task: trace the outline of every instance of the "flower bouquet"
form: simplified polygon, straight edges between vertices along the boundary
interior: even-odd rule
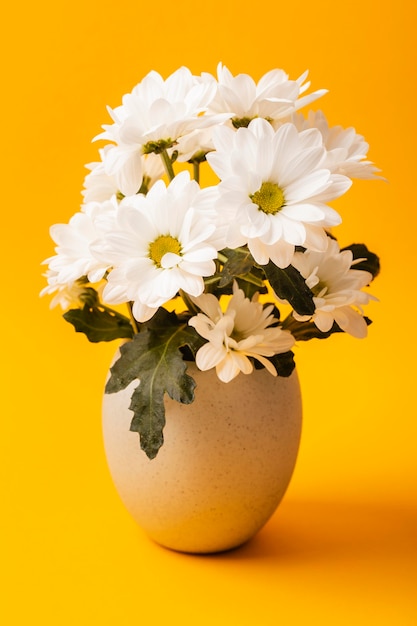
[[[370,321],[363,313],[363,306],[376,299],[366,289],[379,270],[379,259],[361,243],[340,247],[332,230],[342,218],[328,203],[347,192],[354,178],[377,179],[379,170],[367,159],[368,144],[352,128],[330,127],[321,111],[298,112],[325,94],[323,89],[308,94],[307,72],[294,81],[280,68],[266,73],[257,83],[247,74],[234,75],[220,63],[215,77],[208,73],[195,76],[183,66],[165,79],[152,70],[123,100],[121,105],[108,111],[112,120],[95,139],[106,142],[99,151],[100,161],[88,165],[81,208],[68,222],[50,228],[56,254],[45,261],[47,283],[42,293],[53,294],[51,305],[62,305],[65,319],[92,342],[123,340],[105,392],[114,393],[139,380],[130,403],[133,416],[130,429],[139,433],[141,446],[149,458],[155,458],[162,444],[165,421],[164,395],[186,405],[194,400],[195,381],[187,372],[187,362],[194,361],[200,371],[215,369],[218,378],[226,384],[240,374],[250,375],[254,368],[265,368],[271,375],[288,377],[294,369],[292,346],[298,341],[326,338],[342,331],[361,339],[366,336]]]

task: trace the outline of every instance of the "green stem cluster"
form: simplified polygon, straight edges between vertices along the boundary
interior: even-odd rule
[[[162,149],[160,153],[163,163],[165,170],[170,181],[171,181],[175,178],[175,174],[172,161],[166,149]]]

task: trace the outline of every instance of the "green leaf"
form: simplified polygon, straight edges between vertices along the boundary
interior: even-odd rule
[[[189,404],[194,400],[195,381],[186,372],[186,363],[183,359],[181,349],[187,345],[193,353],[201,344],[201,339],[193,328],[188,326],[187,322],[181,320],[174,314],[160,308],[150,321],[142,325],[141,332],[135,335],[132,341],[122,345],[120,349],[121,355],[111,369],[111,375],[105,389],[106,393],[113,393],[125,388],[136,379],[140,381],[131,398],[130,408],[134,414],[129,430],[139,433],[141,447],[150,459],[154,458],[163,443],[163,431],[165,420],[164,393],[180,403]]]
[[[241,249],[233,250],[228,249],[224,251],[225,256],[227,256],[227,260],[220,274],[221,278],[219,283],[219,287],[223,287],[230,283],[235,276],[242,276],[251,272],[254,265],[254,261],[249,251]],[[262,280],[259,285],[262,286]]]
[[[367,246],[364,244],[352,244],[342,249],[343,250],[350,250],[353,254],[353,259],[366,259],[362,261],[353,265],[352,265],[351,269],[363,270],[371,273],[373,278],[374,278],[379,274],[380,270],[380,264],[379,257],[374,253],[368,250]]]
[[[67,311],[63,316],[66,321],[72,324],[77,332],[81,332],[85,334],[90,342],[111,341],[117,339],[131,338],[134,334],[129,319],[117,312],[97,306],[90,306],[87,304],[81,309],[72,309]]]
[[[295,368],[294,353],[291,351],[275,355],[269,359],[275,367],[279,376],[284,377],[289,377]],[[256,369],[260,369],[264,366],[256,360],[254,361]]]
[[[315,307],[313,299],[313,294],[306,284],[305,280],[298,270],[291,265],[283,269],[278,268],[271,260],[264,268],[266,276],[270,283],[272,288],[278,297],[289,302],[295,311],[300,315],[312,315],[315,311]]]

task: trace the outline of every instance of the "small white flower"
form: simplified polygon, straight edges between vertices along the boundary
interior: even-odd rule
[[[199,296],[204,290],[203,277],[212,275],[215,270],[214,260],[223,242],[219,240],[214,221],[209,219],[207,211],[217,196],[215,188],[201,189],[195,181],[191,181],[188,172],[182,172],[166,187],[164,181],[158,181],[146,196],[140,194],[124,199],[119,205],[116,228],[91,247],[97,259],[109,260],[113,268],[108,275],[108,282],[103,292],[103,301],[113,304],[129,301],[133,301],[133,314],[140,323],[151,318],[158,307],[170,300],[181,290],[192,296]]]
[[[218,211],[227,227],[226,246],[233,248],[247,244],[256,262],[265,266],[271,259],[277,266],[284,268],[290,264],[297,244],[310,249],[322,251],[327,247],[327,237],[324,228],[339,224],[341,219],[337,212],[328,206],[327,202],[343,194],[351,185],[351,181],[345,176],[333,174],[322,165],[326,155],[320,132],[316,129],[299,132],[292,123],[283,124],[275,131],[269,123],[262,119],[255,119],[247,127],[234,131],[224,126],[217,128],[214,137],[215,151],[207,154],[207,159],[215,173],[220,177]]]
[[[193,130],[217,123],[220,118],[204,115],[216,92],[217,85],[213,76],[204,73],[199,77],[193,76],[187,68],[181,67],[165,80],[157,72],[152,71],[128,94],[123,97],[122,105],[109,112],[114,122],[112,125],[103,125],[105,132],[99,135],[96,139],[106,139],[116,144],[107,150],[104,161],[106,173],[115,177],[118,188],[127,196],[135,194],[141,186],[143,175],[142,154],[154,151],[151,144],[159,144],[168,149],[175,145],[177,140]]]
[[[206,153],[214,149],[213,138],[213,131],[215,127],[211,127],[194,131],[179,139],[175,149],[178,151],[178,162],[185,162],[195,158],[199,159],[203,158]]]
[[[109,266],[108,262],[96,258],[91,251],[90,245],[108,230],[112,230],[117,210],[117,202],[114,196],[112,200],[103,203],[93,202],[83,205],[82,211],[75,213],[67,224],[57,224],[51,227],[50,232],[52,238],[57,245],[55,249],[56,255],[45,260],[44,264],[49,264],[49,269],[55,277],[55,283],[62,285],[71,285],[77,280],[87,275],[89,282],[95,283],[102,279]]]
[[[78,308],[83,304],[82,300],[82,296],[85,291],[86,287],[85,283],[77,281],[70,283],[61,284],[57,282],[57,273],[49,269],[44,275],[47,279],[48,285],[42,289],[40,296],[55,294],[50,303],[50,309],[60,305],[63,311],[69,308]]]
[[[235,282],[232,296],[224,314],[217,299],[213,294],[204,294],[197,298],[192,298],[193,302],[203,311],[190,319],[189,323],[207,342],[197,351],[196,358],[197,367],[204,372],[215,367],[218,378],[224,382],[229,382],[241,372],[248,374],[252,372],[253,366],[249,357],[256,358],[272,375],[276,376],[276,369],[268,357],[289,351],[295,342],[292,334],[272,324],[277,324],[277,319],[272,314],[273,304],[265,307],[255,299],[249,300]]]
[[[376,175],[380,171],[371,161],[366,160],[369,146],[361,135],[357,134],[354,128],[343,128],[341,125],[330,127],[324,114],[320,111],[309,111],[307,119],[301,114],[297,114],[292,117],[292,121],[300,131],[312,128],[316,128],[320,131],[327,154],[324,164],[332,173],[337,173],[342,174],[350,178],[367,179],[382,178]]]
[[[210,112],[220,113],[229,112],[233,113],[232,123],[237,128],[247,125],[254,118],[261,117],[273,123],[287,117],[295,111],[308,104],[325,94],[327,90],[319,90],[302,98],[298,97],[308,89],[310,82],[303,84],[309,72],[304,73],[296,80],[289,80],[288,75],[281,69],[275,69],[268,72],[256,83],[250,75],[240,74],[234,77],[228,69],[220,63],[217,70],[218,80],[218,92],[210,107]]]
[[[94,202],[104,202],[111,199],[114,194],[118,199],[122,194],[117,184],[116,177],[111,175],[107,174],[104,163],[106,153],[110,148],[110,144],[103,149],[99,151],[101,161],[87,164],[86,167],[91,171],[86,176],[84,182],[84,189],[82,193],[85,203]],[[153,184],[163,176],[164,172],[163,163],[159,156],[151,154],[142,156],[142,161],[143,179],[141,188],[137,192],[146,192],[151,188]],[[130,183],[128,187],[133,187]]]
[[[367,325],[362,313],[361,306],[377,298],[361,290],[372,281],[372,275],[366,271],[355,269],[351,269],[354,264],[352,251],[348,250],[340,251],[339,245],[335,240],[329,239],[329,246],[324,253],[309,251],[295,253],[292,263],[306,280],[307,284],[314,294],[315,313],[311,316],[299,316],[294,310],[293,315],[298,321],[308,321],[310,318],[321,332],[328,332],[335,322],[344,331],[358,338],[364,338],[367,334]]]

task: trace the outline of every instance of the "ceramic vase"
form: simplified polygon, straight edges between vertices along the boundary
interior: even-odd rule
[[[248,375],[241,374],[229,383],[220,382],[214,370],[201,373],[193,363],[189,363],[187,372],[196,380],[195,401],[187,406],[165,397],[166,425],[164,431],[164,443],[155,459],[150,460],[140,448],[138,434],[129,430],[133,414],[129,409],[130,397],[138,381],[118,393],[103,395],[103,429],[105,450],[109,468],[116,488],[125,506],[143,530],[156,542],[168,548],[188,553],[213,553],[234,548],[246,542],[260,530],[276,510],[289,484],[294,468],[299,447],[302,417],[301,396],[297,373],[293,372],[289,378],[274,377],[263,368]]]

